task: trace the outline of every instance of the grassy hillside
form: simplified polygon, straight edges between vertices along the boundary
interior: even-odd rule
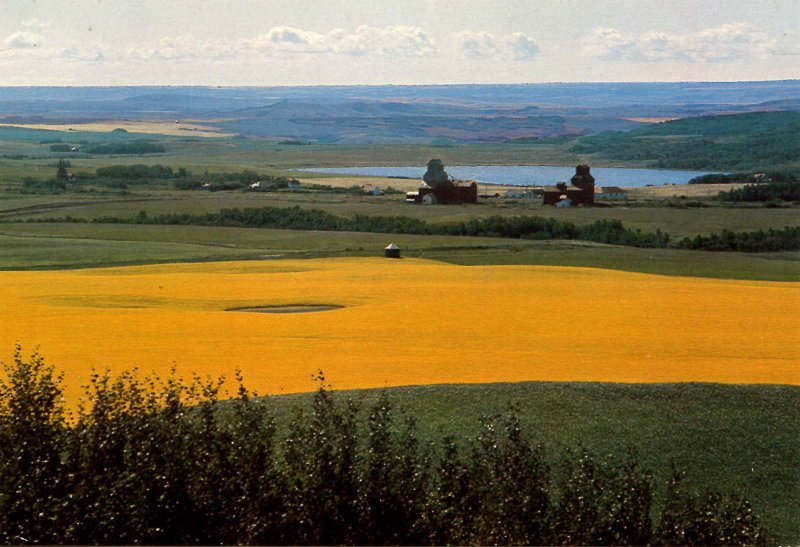
[[[765,112],[688,118],[646,126],[626,133],[608,132],[580,139],[572,148],[573,152],[583,154],[598,154],[623,161],[646,161],[651,166],[661,168],[708,169],[723,170],[769,170],[779,166],[796,167],[800,164],[800,141],[796,138],[800,131],[800,112]]]
[[[692,470],[689,479],[695,488],[742,492],[751,499],[769,527],[779,533],[783,543],[796,543],[800,537],[800,475],[794,462],[800,461],[800,388],[783,386],[696,384],[520,383],[508,384],[421,386],[387,390],[391,401],[417,418],[422,439],[431,439],[450,433],[461,439],[473,437],[479,429],[481,417],[512,413],[520,416],[525,431],[550,449],[549,456],[556,457],[562,448],[581,445],[598,454],[620,454],[627,447],[635,447],[646,466],[654,472],[657,482],[666,480],[671,461]],[[269,398],[267,402],[282,414],[307,401],[307,395]],[[379,391],[369,390],[339,394],[367,403],[377,399]]]
[[[359,256],[379,256],[390,239],[400,246],[404,256],[424,258],[465,265],[508,264],[554,265],[604,268],[667,275],[782,281],[794,281],[800,278],[799,253],[791,252],[754,255],[668,249],[644,249],[605,245],[576,241],[543,241],[515,240],[481,237],[408,235],[219,227],[56,223],[17,223],[0,225],[0,268],[17,270],[79,268],[171,262]]]

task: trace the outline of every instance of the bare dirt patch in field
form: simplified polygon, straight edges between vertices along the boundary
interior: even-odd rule
[[[295,305],[267,306],[247,307],[239,307],[226,310],[232,312],[247,312],[256,313],[279,314],[304,313],[320,312],[341,309],[345,306],[340,305],[318,304],[297,304]]]
[[[623,118],[624,120],[633,122],[646,123],[659,123],[668,121],[672,121],[678,119],[673,117],[632,117],[628,118]]]

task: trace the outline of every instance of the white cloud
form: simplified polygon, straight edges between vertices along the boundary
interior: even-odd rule
[[[329,51],[329,47],[326,43],[326,36],[319,33],[286,26],[272,27],[265,33],[254,38],[240,39],[239,44],[242,48],[269,53],[290,54],[297,54],[318,53]]]
[[[12,49],[28,49],[38,47],[42,44],[44,37],[39,33],[28,31],[19,31],[8,36],[4,41],[4,45]]]
[[[533,39],[526,35],[518,32],[498,38],[487,32],[475,32],[466,31],[453,34],[461,56],[473,60],[509,58],[520,60],[530,60],[537,56],[540,50],[538,46]]]
[[[428,55],[436,52],[436,47],[432,40],[421,28],[406,26],[375,27],[363,25],[352,31],[337,29],[325,34],[285,26],[273,27],[263,34],[254,38],[241,40],[242,47],[271,54],[286,56],[301,54],[338,53],[344,55],[381,57],[388,56],[409,56],[413,57]]]
[[[42,57],[50,56],[73,60],[113,60],[139,62],[175,62],[239,60],[250,61],[269,58],[288,59],[298,56],[343,56],[373,58],[417,58],[437,54],[436,44],[420,27],[403,26],[374,27],[363,25],[351,31],[336,29],[325,34],[287,26],[272,27],[265,32],[256,36],[232,39],[201,39],[189,33],[165,37],[155,40],[139,43],[132,47],[118,47],[72,42],[65,42],[50,46],[46,51],[39,46],[43,37],[30,31],[20,31],[5,39],[6,48],[19,51],[18,55]]]
[[[425,31],[418,27],[403,26],[374,27],[363,25],[357,28],[355,32],[349,33],[339,30],[334,31],[328,35],[328,40],[331,44],[334,51],[348,55],[401,56],[419,57],[436,53],[437,49],[435,44]]]
[[[44,29],[50,26],[50,24],[39,20],[35,18],[30,20],[22,22],[21,25],[26,30],[37,33],[41,33]]]
[[[532,59],[537,56],[540,50],[537,44],[529,37],[522,33],[517,32],[512,34],[505,39],[508,48],[513,54],[515,58],[523,60]]]
[[[720,62],[744,59],[771,52],[775,46],[775,40],[746,23],[729,23],[720,26],[686,34],[669,34],[652,30],[638,35],[628,34],[612,28],[596,28],[587,39],[581,52],[584,56],[610,60],[649,62],[666,61],[701,62]]]
[[[129,48],[123,53],[118,53],[117,56],[143,60],[164,61],[175,61],[195,59],[218,60],[233,56],[239,48],[224,42],[217,42],[199,39],[190,34],[184,34],[176,36],[165,37],[155,41],[143,43],[134,48]]]
[[[93,44],[88,46],[72,46],[62,48],[56,52],[57,56],[70,61],[77,61],[100,62],[107,60],[109,54],[101,44]]]
[[[485,32],[477,32],[463,31],[454,35],[460,50],[461,55],[469,59],[487,59],[497,56],[500,52],[500,48],[493,34]]]

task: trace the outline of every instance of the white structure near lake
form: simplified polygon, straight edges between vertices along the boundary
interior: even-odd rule
[[[595,195],[595,199],[611,199],[624,200],[628,198],[628,192],[621,188],[614,186],[609,186],[600,188],[600,192]]]

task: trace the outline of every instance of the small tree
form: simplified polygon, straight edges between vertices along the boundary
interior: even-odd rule
[[[69,162],[63,159],[59,159],[57,164],[56,181],[66,181],[69,177],[69,175],[66,169],[70,166]]]
[[[60,375],[35,352],[27,361],[17,345],[12,364],[3,364],[6,380],[0,379],[0,543],[11,544],[23,542],[42,543],[57,543],[59,538],[56,507],[61,498],[60,455],[66,425],[64,417]]]

